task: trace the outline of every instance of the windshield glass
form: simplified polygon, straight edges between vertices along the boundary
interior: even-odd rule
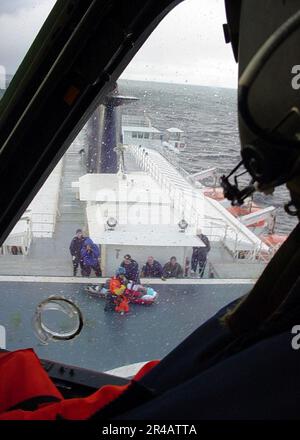
[[[0,52],[1,56],[0,63],[0,98],[13,76],[31,45],[34,39],[50,12],[55,3],[55,0],[2,0],[0,3]]]
[[[222,25],[226,21],[223,0],[186,0],[172,11],[157,28],[121,76],[114,91],[107,99],[108,104],[98,108],[53,171],[0,249],[0,324],[6,328],[6,347],[10,350],[33,346],[40,357],[101,371],[110,371],[124,366],[161,358],[220,308],[248,291],[297,222],[284,214],[283,207],[288,195],[284,188],[278,188],[273,196],[257,194],[241,207],[232,207],[224,197],[219,184],[220,176],[229,172],[241,160],[237,115],[237,68],[229,45],[225,46]],[[1,80],[0,88],[3,92],[55,1],[21,1],[5,2],[0,4]],[[72,310],[56,304],[65,298],[76,304]],[[60,298],[49,302],[43,302],[53,295]],[[77,338],[70,338],[73,327]]]

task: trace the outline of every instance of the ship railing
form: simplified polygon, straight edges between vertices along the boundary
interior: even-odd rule
[[[16,225],[12,232],[8,237],[0,248],[0,255],[12,254],[13,255],[26,255],[28,254],[32,239],[32,221],[30,213],[27,210],[22,217]]]
[[[34,237],[47,238],[52,236],[55,230],[56,223],[57,219],[57,212],[55,213],[34,212],[32,215],[32,233]]]
[[[252,241],[250,237],[243,232],[243,225],[234,225],[219,217],[213,217],[207,216],[203,217],[195,207],[191,203],[184,200],[185,196],[181,191],[174,193],[176,194],[173,200],[173,205],[177,210],[184,206],[185,208],[185,218],[188,223],[195,226],[195,233],[200,229],[204,234],[208,236],[211,240],[220,242],[232,256],[236,260],[244,260],[256,262],[261,255],[263,251],[264,244],[259,240]],[[173,194],[170,188],[168,188],[171,198]]]
[[[280,245],[276,246],[270,246],[269,245],[268,250],[262,249],[257,253],[256,257],[255,257],[257,261],[264,263],[268,263],[274,256],[275,254],[278,250],[280,246]]]
[[[149,118],[145,116],[143,117],[131,115],[123,115],[122,118],[122,125],[125,126],[147,127],[151,127],[151,122]]]
[[[185,169],[180,166],[179,158],[179,154],[177,154],[165,148],[161,145],[156,148],[155,149],[164,157],[170,162],[172,163],[172,164],[179,172],[184,178],[188,179],[190,175]]]
[[[186,189],[190,189],[192,195],[193,189],[189,182],[183,176],[181,185],[185,188],[180,190],[180,186],[177,181],[174,187],[174,179],[169,175],[167,171],[162,171],[160,166],[151,159],[148,151],[144,148],[134,145],[131,148],[131,149],[140,167],[149,173],[151,176],[169,196],[173,207],[178,210],[184,206],[185,220],[191,225],[195,225],[195,234],[198,227],[201,229],[201,222],[203,218],[196,208],[187,199]],[[250,232],[246,234],[244,225],[237,225],[226,222],[223,218],[215,217],[214,220],[211,216],[210,220],[211,224],[210,228],[214,228],[214,234],[209,234],[214,240],[222,243],[235,260],[246,260],[254,262],[261,258],[263,251],[265,251],[265,244],[255,237],[255,240],[250,237]],[[192,197],[201,197],[194,192]],[[216,206],[210,207],[218,213]],[[169,162],[176,166],[169,158]],[[204,233],[207,228],[203,227]],[[218,221],[218,225],[214,224]],[[218,233],[215,232],[218,228]]]
[[[233,259],[238,260],[257,261],[257,257],[261,251],[260,247],[245,242],[241,233],[229,225],[224,220],[217,218],[205,218],[205,219],[197,217],[197,229],[207,236],[212,243],[220,243],[229,253]]]
[[[218,242],[223,244],[225,238],[227,233],[227,225],[221,223],[217,224],[214,220],[200,219],[198,217],[197,222],[197,227],[195,228],[195,232],[199,231],[208,237],[210,241],[216,243]]]

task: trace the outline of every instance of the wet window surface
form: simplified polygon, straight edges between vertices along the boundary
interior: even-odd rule
[[[295,221],[284,214],[282,207],[286,199],[286,189],[278,188],[273,197],[257,194],[241,208],[234,208],[225,200],[219,184],[219,177],[229,172],[240,157],[237,115],[236,67],[229,47],[223,44],[222,24],[225,20],[223,1],[187,0],[180,5],[163,21],[120,78],[116,89],[107,99],[110,105],[99,107],[74,141],[0,249],[0,325],[6,329],[6,347],[10,350],[32,346],[41,358],[51,359],[100,371],[106,371],[126,365],[162,358],[223,306],[249,291],[256,280],[295,225]],[[0,98],[54,2],[45,0],[40,2],[2,2],[0,6],[0,65]],[[76,338],[68,341],[48,340],[45,345],[37,337],[32,321],[37,305],[53,295],[69,299],[79,308],[83,318],[83,328]],[[46,317],[47,326],[60,334],[67,334],[76,324],[76,313],[73,323],[64,316]],[[118,107],[113,105],[115,97],[124,102]],[[267,216],[259,214],[271,207]]]

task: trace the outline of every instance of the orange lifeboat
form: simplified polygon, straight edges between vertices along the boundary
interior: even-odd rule
[[[230,206],[226,208],[235,218],[255,212],[259,211],[261,208],[253,203],[252,202],[251,207],[250,207],[246,205],[240,206]],[[213,199],[220,202],[224,200],[225,199],[223,189],[224,188],[218,187],[214,188],[207,188],[202,192],[205,196]],[[257,227],[262,228],[266,226],[266,221],[264,220],[260,220],[248,226],[251,227]]]
[[[256,205],[252,203],[250,207],[244,205],[242,206],[231,206],[226,209],[234,216],[239,217],[253,213],[261,210],[261,208]],[[251,227],[261,227],[259,228],[266,226],[266,221],[264,220],[260,220],[248,226]]]
[[[203,192],[203,194],[207,197],[211,198],[215,200],[220,201],[224,200],[224,195],[223,188],[206,188]]]
[[[260,237],[263,242],[269,246],[277,249],[284,243],[287,238],[287,236],[285,235],[271,234],[269,235]]]
[[[274,255],[287,238],[288,237],[284,235],[271,234],[264,236],[260,236],[260,238],[268,247],[269,245],[269,252],[262,251],[260,255],[261,258],[266,262],[270,261],[270,260]]]

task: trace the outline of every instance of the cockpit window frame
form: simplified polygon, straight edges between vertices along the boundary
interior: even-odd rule
[[[1,192],[0,201],[0,245],[2,244],[22,214],[97,106],[103,102],[125,68],[152,32],[166,15],[183,0],[150,0],[146,2],[134,1],[125,4],[118,0],[58,0],[34,42],[3,97],[0,104],[0,186],[6,190]]]

